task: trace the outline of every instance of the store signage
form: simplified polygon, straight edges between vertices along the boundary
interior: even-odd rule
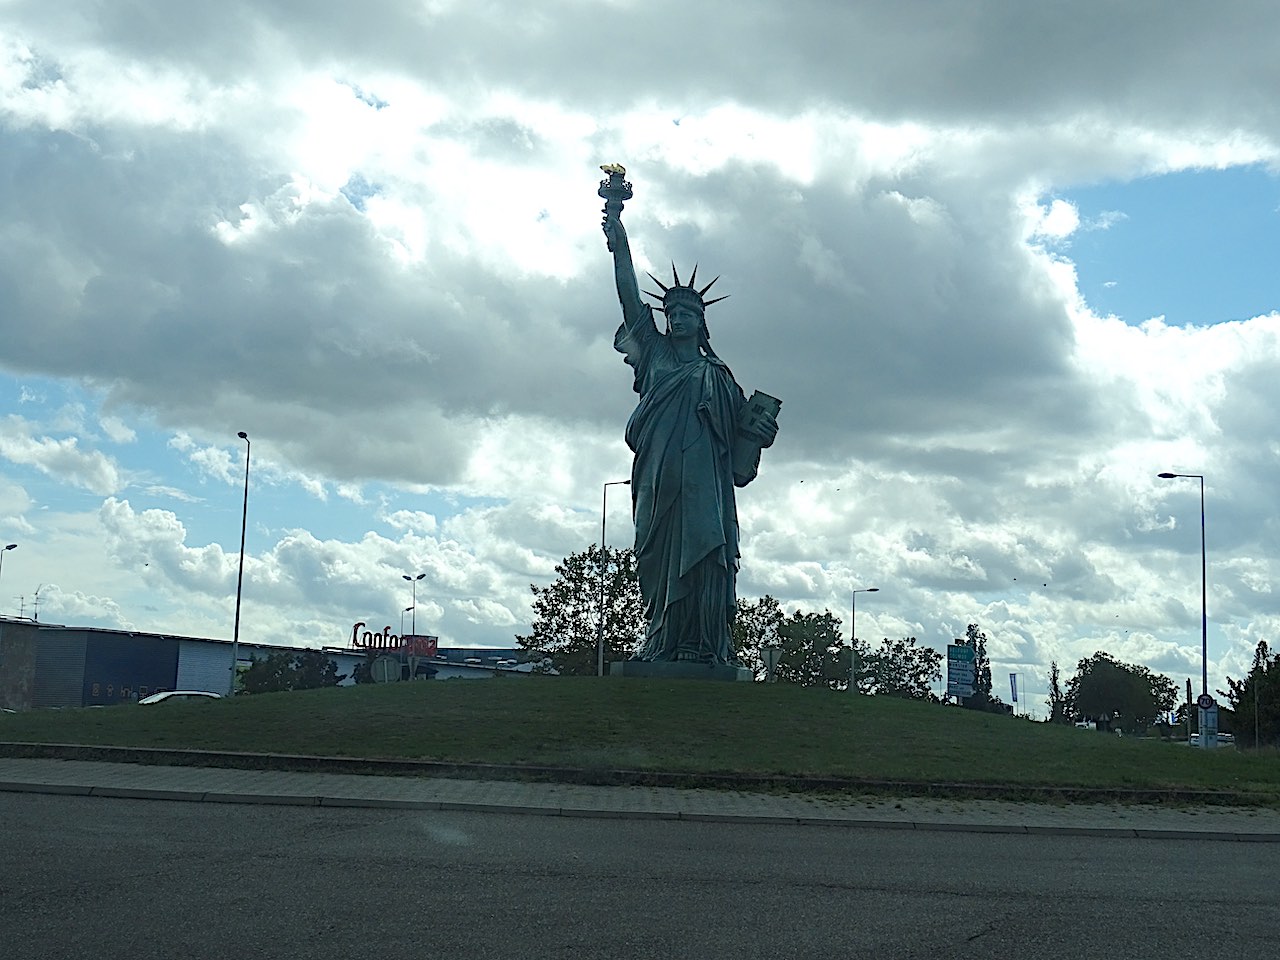
[[[384,650],[400,652],[413,656],[422,656],[433,657],[437,655],[438,647],[438,636],[408,635],[401,636],[393,634],[389,625],[377,632],[361,629],[367,626],[364,622],[356,622],[353,626],[351,641],[353,647],[371,650]]]

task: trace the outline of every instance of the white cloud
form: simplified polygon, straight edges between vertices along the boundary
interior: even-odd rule
[[[136,432],[116,416],[106,416],[99,419],[100,427],[109,440],[118,444],[127,444],[135,442],[137,438]]]
[[[246,630],[259,637],[337,637],[350,622],[403,608],[402,572],[426,570],[417,612],[455,642],[506,643],[528,618],[528,584],[599,536],[601,484],[629,475],[622,429],[634,401],[629,372],[610,344],[619,316],[599,223],[598,162],[624,161],[637,191],[625,214],[639,265],[656,273],[695,262],[732,297],[709,312],[713,343],[744,385],[783,397],[782,435],[741,500],[744,595],[773,591],[785,604],[844,610],[853,583],[881,586],[858,623],[864,636],[913,632],[936,644],[980,621],[1002,655],[1037,679],[1052,656],[1066,668],[1101,643],[1181,669],[1199,634],[1194,592],[1172,590],[1194,571],[1187,492],[1153,479],[1159,469],[1213,472],[1217,659],[1228,666],[1280,616],[1267,590],[1274,496],[1277,315],[1183,327],[1099,317],[1080,293],[1071,242],[1124,216],[1119,210],[1086,220],[1063,195],[1077,185],[1280,160],[1279,67],[1268,46],[1277,15],[1264,5],[1161,7],[1158,38],[1146,6],[939,9],[926,25],[904,5],[878,2],[786,11],[764,4],[610,5],[607,32],[575,3],[548,2],[534,18],[508,4],[320,4],[300,21],[292,4],[82,6],[9,3],[0,14],[0,243],[0,325],[15,405],[61,412],[0,422],[0,456],[49,478],[0,479],[0,520],[23,534],[57,528],[62,556],[86,557],[69,578],[51,556],[23,560],[58,584],[69,615],[225,636],[239,556],[217,498],[189,493],[190,481],[236,488],[245,478],[239,428],[252,435],[254,487],[268,497],[246,557]],[[698,56],[655,63],[674,22],[703,39]],[[609,540],[627,538],[626,492],[610,492]],[[61,406],[28,380],[83,388]],[[186,512],[145,508],[151,496],[177,501]],[[92,448],[100,432],[125,465]]]
[[[114,460],[98,451],[81,450],[76,437],[53,438],[47,436],[35,437],[30,434],[31,425],[21,418],[12,415],[0,421],[0,456],[12,463],[35,467],[41,473],[80,488],[99,494],[108,494],[120,489],[119,471]]]

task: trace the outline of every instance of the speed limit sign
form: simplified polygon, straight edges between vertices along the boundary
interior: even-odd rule
[[[1206,710],[1210,709],[1216,705],[1215,699],[1209,693],[1202,693],[1197,699],[1197,706],[1201,709]]]

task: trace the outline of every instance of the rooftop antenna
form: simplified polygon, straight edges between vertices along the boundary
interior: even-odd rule
[[[34,622],[38,622],[39,599],[40,591],[43,589],[44,585],[40,584],[35,591],[33,603],[33,616],[32,618]]]

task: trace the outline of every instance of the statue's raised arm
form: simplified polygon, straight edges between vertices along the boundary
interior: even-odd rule
[[[598,194],[606,200],[602,227],[607,240],[608,249],[613,253],[616,285],[625,323],[628,327],[650,318],[653,314],[644,306],[639,290],[626,232],[620,219],[624,202],[633,196],[631,183],[625,181],[625,168],[618,164],[605,164],[600,167],[609,176],[600,183]]]

